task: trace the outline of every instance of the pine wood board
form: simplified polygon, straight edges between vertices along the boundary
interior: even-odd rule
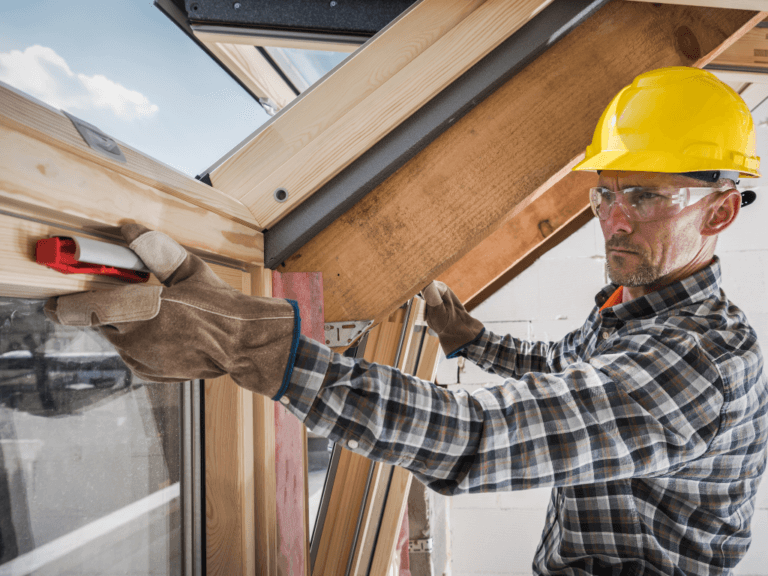
[[[311,87],[258,131],[248,143],[209,174],[214,185],[240,199],[250,192],[276,168],[284,164],[299,151],[319,136],[365,98],[378,89],[394,75],[443,36],[480,5],[485,0],[423,0],[411,8],[366,43],[365,48],[346,60],[324,81]],[[265,194],[272,194],[273,190],[269,190]]]
[[[278,551],[277,506],[276,499],[277,491],[276,482],[274,402],[265,396],[253,394],[254,423],[254,452],[255,474],[254,489],[256,574],[260,576],[276,576]],[[272,296],[272,272],[261,267],[256,267],[250,271],[250,293],[255,296]]]
[[[207,381],[204,385],[205,451],[205,485],[206,573],[210,575],[256,574],[255,492],[254,425],[254,412],[253,393],[235,384],[228,375]],[[213,270],[233,288],[242,291],[251,291],[251,274],[214,265]]]
[[[204,42],[205,46],[253,92],[259,97],[270,98],[276,105],[278,110],[289,104],[297,96],[294,92],[274,69],[270,63],[257,51],[255,47],[241,44],[229,44],[221,42]]]
[[[243,195],[229,188],[223,188],[240,199],[263,225],[268,228],[361,155],[517,30],[551,2],[551,0],[520,0],[516,2],[505,0],[488,0],[394,75],[389,80],[350,110],[340,119],[259,182],[254,181],[252,189]],[[276,202],[271,194],[280,187],[288,192],[288,198],[283,202]]]
[[[768,71],[768,29],[759,27],[755,27],[711,62],[715,66],[736,66],[761,69]],[[768,8],[767,3],[763,1],[764,9]]]
[[[350,576],[368,576],[368,570],[375,546],[377,529],[380,523],[383,514],[390,474],[393,466],[383,463],[371,463],[374,468],[368,496],[365,505],[365,510],[350,572]]]
[[[569,222],[571,218],[589,207],[588,189],[597,184],[597,175],[593,172],[570,172],[567,176],[541,194],[534,202],[522,203],[513,211],[506,223],[481,242],[437,278],[448,285],[463,303],[469,302],[490,285],[534,250],[551,234]]]
[[[369,575],[374,576],[387,576],[391,560],[398,542],[398,538],[407,504],[407,498],[413,476],[409,471],[399,467],[394,467],[392,478],[384,512]]]
[[[65,152],[78,156],[83,160],[107,169],[107,173],[121,175],[155,189],[159,193],[168,196],[170,205],[177,199],[216,214],[255,230],[263,229],[245,206],[233,197],[179,172],[133,149],[122,142],[115,140],[127,159],[125,164],[106,157],[91,149],[79,134],[71,121],[60,112],[0,82],[0,126],[21,132],[37,140],[60,148]],[[2,147],[5,152],[13,149]]]
[[[342,449],[329,502],[328,509],[320,536],[320,542],[313,570],[313,576],[345,574],[360,508],[364,502],[364,490],[371,462],[364,457]]]
[[[661,66],[682,65],[703,66],[763,18],[765,14],[630,2],[609,3],[511,79],[286,261],[286,271],[317,270],[324,273],[326,322],[370,317],[379,323],[395,308],[414,295],[507,221],[514,208],[530,196],[543,193],[568,173],[568,166],[589,144],[596,123],[611,98],[638,74]],[[695,39],[699,49],[695,51],[679,44],[679,35]]]
[[[50,144],[51,138],[40,138],[28,131],[20,131],[0,122],[0,207],[4,211],[56,222],[85,230],[119,236],[118,227],[125,222],[136,221],[152,229],[165,232],[184,245],[200,252],[229,258],[251,264],[263,263],[263,235],[252,227],[166,193],[109,166],[94,162],[69,148]]]
[[[22,219],[0,213],[0,249],[2,253],[0,260],[0,297],[43,298],[81,291],[114,288],[125,285],[123,281],[102,276],[87,274],[63,274],[37,263],[35,257],[35,248],[37,240],[56,235],[71,235],[72,231],[54,225]],[[157,285],[157,280],[152,277],[153,283]]]

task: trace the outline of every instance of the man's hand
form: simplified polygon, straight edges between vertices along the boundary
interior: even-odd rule
[[[443,282],[434,281],[422,291],[426,304],[425,318],[428,325],[438,335],[441,346],[447,357],[476,338],[484,328],[482,323],[470,316],[454,293]]]
[[[288,376],[287,365],[292,365],[299,332],[298,312],[288,300],[247,296],[228,286],[198,257],[189,253],[168,236],[136,224],[129,224],[122,227],[122,234],[131,247],[165,286],[129,285],[115,289],[74,294],[50,299],[45,306],[46,315],[55,322],[66,325],[96,327],[114,346],[131,370],[143,379],[160,382],[177,382],[191,379],[212,378],[229,373],[237,384],[271,398],[275,396]]]

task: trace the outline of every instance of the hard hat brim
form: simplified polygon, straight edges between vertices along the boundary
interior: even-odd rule
[[[754,178],[762,176],[757,170],[747,170],[733,162],[700,158],[659,151],[628,151],[607,150],[598,153],[582,161],[573,168],[574,171],[607,170],[640,172],[677,173],[701,171],[713,171],[718,170],[739,172],[741,177]]]

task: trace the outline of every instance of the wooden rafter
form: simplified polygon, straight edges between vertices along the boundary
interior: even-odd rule
[[[371,40],[322,83],[306,93],[279,117],[257,134],[253,140],[210,174],[214,186],[241,200],[267,229],[387,134],[549,4],[552,0],[523,0],[516,2],[505,0],[424,0]],[[272,194],[279,189],[287,190],[287,200],[276,202]]]
[[[638,74],[659,67],[677,65],[704,66],[763,18],[765,13],[614,1],[603,8],[514,77],[285,262],[285,271],[320,270],[324,275],[326,321],[374,318],[380,320],[467,254],[469,250],[500,227],[521,202],[540,195],[567,174],[567,167],[583,152],[591,137],[597,120],[610,99]]]

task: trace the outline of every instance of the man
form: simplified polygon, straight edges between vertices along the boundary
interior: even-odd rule
[[[735,221],[743,199],[734,186],[740,176],[758,176],[751,115],[738,96],[708,72],[675,67],[641,75],[612,101],[600,120],[586,158],[577,168],[600,171],[598,186],[590,191],[590,200],[606,239],[606,256],[612,284],[601,291],[585,324],[559,342],[525,342],[492,334],[470,317],[448,287],[435,282],[425,289],[428,319],[448,356],[461,355],[508,380],[472,394],[446,391],[390,368],[343,357],[300,335],[296,305],[282,300],[247,298],[223,285],[201,261],[163,235],[132,224],[124,228],[125,237],[167,288],[128,287],[112,292],[86,293],[50,300],[46,309],[50,317],[68,324],[99,325],[134,371],[144,378],[166,381],[215,376],[227,372],[241,385],[280,401],[311,429],[369,457],[405,467],[431,488],[446,494],[554,486],[533,570],[540,574],[728,574],[747,550],[756,491],[766,463],[768,390],[756,337],[744,316],[719,290],[720,270],[714,251],[717,235]]]

